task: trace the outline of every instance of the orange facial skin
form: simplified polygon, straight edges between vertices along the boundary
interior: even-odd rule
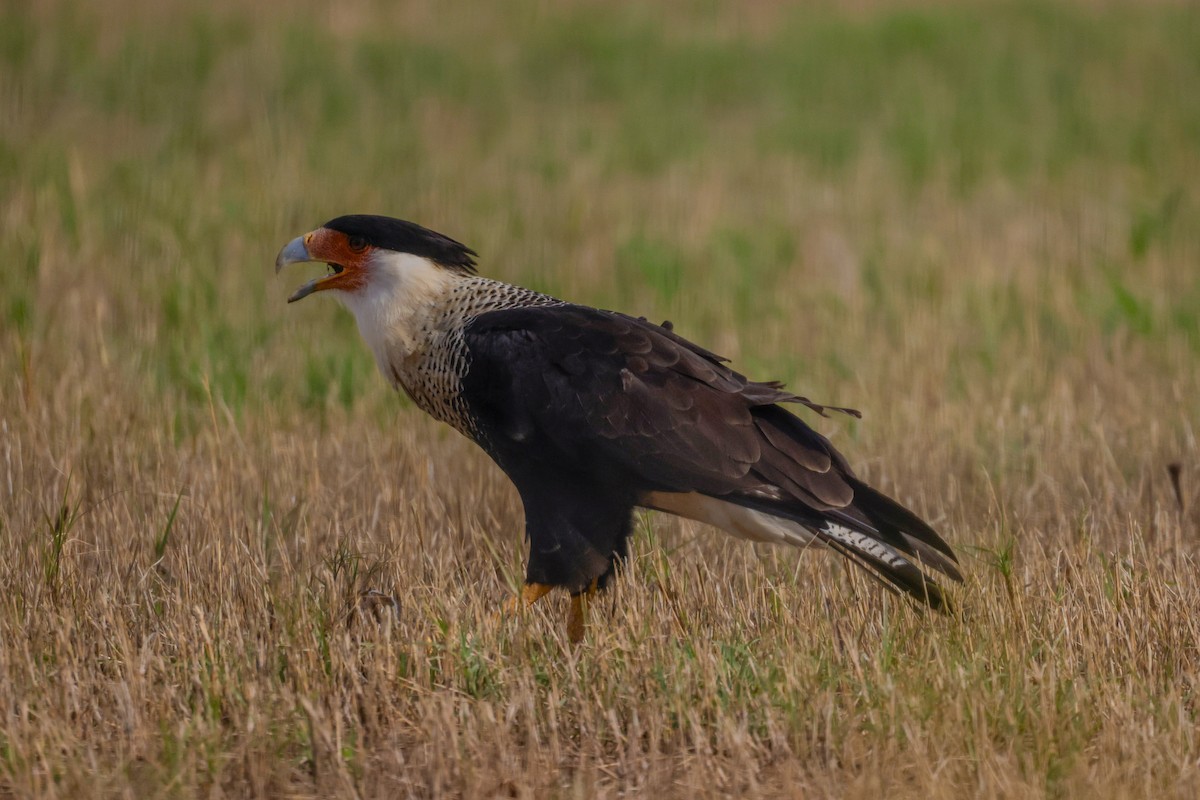
[[[307,261],[328,263],[335,272],[308,282],[302,286],[288,299],[290,303],[317,292],[332,289],[350,292],[358,290],[366,284],[368,264],[373,247],[355,237],[350,237],[341,232],[326,228],[319,228],[305,235],[285,248],[277,262],[277,270],[288,263]],[[303,244],[303,256],[296,252],[296,244]]]

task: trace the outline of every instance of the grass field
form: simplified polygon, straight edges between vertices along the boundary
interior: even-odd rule
[[[453,9],[442,3],[158,3],[2,3],[0,11],[0,797],[603,797],[608,796],[1193,797],[1200,793],[1200,368],[1200,8],[1190,3],[1024,2],[778,6],[769,2],[510,3]],[[360,210],[414,219],[473,245],[484,273],[587,303],[664,319],[757,378],[781,378],[812,399],[862,408],[864,420],[814,419],[866,477],[928,517],[959,550],[967,573],[960,618],[920,615],[829,555],[750,546],[699,526],[649,514],[640,518],[631,561],[577,649],[564,641],[565,597],[551,597],[522,620],[495,615],[523,576],[522,510],[505,477],[472,445],[422,416],[379,377],[349,315],[324,297],[285,306],[304,269],[275,280],[270,267],[281,244],[335,215]],[[369,587],[395,598],[376,615],[348,613]]]

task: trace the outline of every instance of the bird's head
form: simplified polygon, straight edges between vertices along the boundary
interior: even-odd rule
[[[276,260],[276,273],[289,264],[301,262],[325,262],[329,268],[327,273],[300,286],[287,300],[292,303],[318,291],[333,290],[345,299],[360,295],[373,289],[404,283],[422,275],[451,274],[473,274],[475,253],[463,244],[411,222],[377,215],[348,215],[333,219],[316,229],[292,240],[280,252]]]

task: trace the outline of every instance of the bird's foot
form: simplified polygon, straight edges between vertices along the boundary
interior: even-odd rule
[[[501,615],[505,617],[515,616],[531,606],[551,591],[554,587],[548,584],[532,583],[526,583],[520,594],[509,598],[503,604]]]
[[[582,641],[586,628],[588,606],[598,591],[598,580],[593,580],[587,589],[571,596],[567,622],[567,632],[569,641],[574,645]],[[501,617],[510,617],[518,615],[533,605],[556,587],[547,584],[533,583],[526,583],[519,595],[510,598],[504,602],[501,612]]]

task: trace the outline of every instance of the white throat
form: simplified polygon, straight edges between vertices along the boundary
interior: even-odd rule
[[[378,251],[366,267],[368,274],[366,284],[354,292],[336,292],[344,305],[354,314],[361,334],[374,354],[380,370],[390,381],[395,382],[398,364],[421,354],[438,324],[448,295],[456,284],[469,278],[442,267],[423,257],[405,253]]]

